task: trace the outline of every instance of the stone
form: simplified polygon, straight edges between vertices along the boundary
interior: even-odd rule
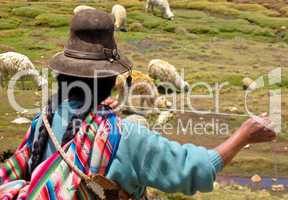
[[[252,176],[250,180],[254,183],[260,183],[262,180],[261,176],[260,176],[256,174],[253,176]]]
[[[281,192],[285,190],[285,186],[282,184],[278,184],[276,185],[272,185],[272,189],[271,187],[272,191],[277,192]]]
[[[16,124],[27,124],[31,123],[31,120],[28,119],[24,117],[19,117],[17,118],[12,121],[11,122],[11,123]]]
[[[21,114],[27,114],[28,112],[27,108],[26,110],[25,108],[22,112],[21,110]]]
[[[238,112],[238,108],[234,106],[231,106],[229,107],[225,110],[233,113],[237,113]]]

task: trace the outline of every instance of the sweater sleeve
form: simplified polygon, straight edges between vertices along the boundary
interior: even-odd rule
[[[151,131],[144,127],[126,121],[124,124],[123,134],[117,154],[119,159],[126,162],[129,167],[125,168],[132,171],[126,175],[129,176],[133,176],[134,182],[136,184],[153,187],[161,190],[165,192],[180,192],[190,196],[197,191],[206,192],[213,190],[213,185],[216,175],[223,167],[223,162],[221,157],[216,151],[189,144],[182,145],[176,142],[171,141],[161,136],[159,133]],[[127,177],[122,180],[126,182],[129,177]]]

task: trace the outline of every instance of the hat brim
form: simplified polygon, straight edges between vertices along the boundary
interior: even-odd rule
[[[129,71],[129,68],[124,66],[119,63],[121,62],[122,63],[127,66],[131,66],[131,63],[127,57],[123,56],[120,57],[120,61],[115,61],[111,62],[107,60],[98,60],[78,59],[70,57],[64,55],[64,52],[58,52],[49,62],[48,67],[57,73],[79,77],[94,78],[102,78],[116,76],[123,73]]]

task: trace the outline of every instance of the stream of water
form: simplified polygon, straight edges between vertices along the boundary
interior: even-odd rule
[[[256,186],[255,184],[251,182],[250,178],[235,177],[223,176],[219,176],[216,180],[217,182],[223,185],[227,185],[236,184],[251,187]],[[271,188],[273,184],[277,184],[277,185],[281,184],[285,186],[285,191],[288,191],[288,178],[278,178],[277,181],[273,181],[271,177],[262,177],[262,181],[260,185],[261,188],[266,189],[271,189]]]

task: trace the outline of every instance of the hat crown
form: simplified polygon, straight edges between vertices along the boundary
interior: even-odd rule
[[[91,8],[93,9],[86,9],[78,12],[72,19],[70,26],[70,36],[67,44],[63,52],[57,53],[50,61],[48,67],[57,72],[57,73],[80,77],[95,78],[102,78],[109,77],[124,73],[132,69],[132,63],[124,56],[123,56],[118,52],[116,43],[114,39],[114,23],[110,14]]]
[[[73,18],[71,22],[70,29],[70,36],[66,48],[69,49],[79,51],[95,53],[102,53],[104,48],[110,49],[112,50],[117,48],[116,43],[114,39],[114,24],[111,16],[107,13],[94,9],[86,9],[88,10],[83,10],[77,13]]]

